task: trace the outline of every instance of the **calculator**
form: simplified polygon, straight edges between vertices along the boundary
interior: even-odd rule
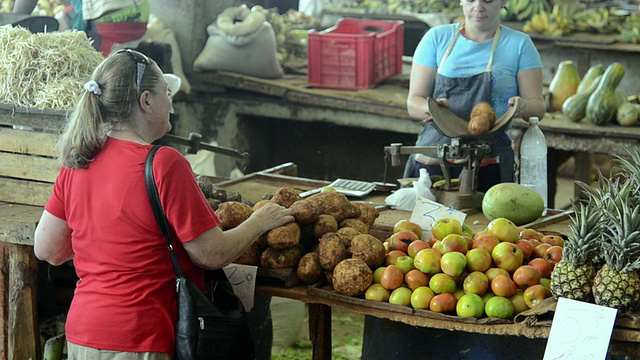
[[[336,191],[344,194],[348,196],[358,197],[362,197],[372,192],[376,187],[374,183],[362,181],[345,179],[337,179],[327,186],[333,187]],[[307,191],[300,194],[301,197],[304,197],[312,195],[321,191],[323,189],[321,188],[311,190]]]

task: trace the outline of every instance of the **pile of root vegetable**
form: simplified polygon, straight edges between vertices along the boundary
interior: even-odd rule
[[[253,265],[268,269],[294,269],[299,280],[308,284],[314,284],[326,279],[343,292],[349,294],[353,291],[348,288],[352,282],[351,276],[358,276],[358,270],[381,264],[385,256],[385,250],[382,241],[368,233],[379,214],[374,205],[350,201],[344,194],[333,191],[324,192],[302,199],[296,190],[288,187],[282,187],[266,200],[260,200],[252,206],[242,201],[240,196],[228,202],[226,191],[208,183],[206,178],[199,177],[198,183],[220,219],[223,229],[230,229],[238,226],[256,210],[269,202],[274,202],[292,210],[295,221],[267,232],[254,242],[234,263]],[[348,260],[348,271],[336,278],[333,270],[344,260]]]
[[[60,110],[68,110],[73,108],[83,89],[83,85],[90,77],[94,69],[103,59],[101,53],[95,50],[84,32],[77,31],[44,33],[33,34],[28,29],[8,25],[0,27],[0,48],[2,48],[0,66],[0,103],[12,105],[18,107]]]

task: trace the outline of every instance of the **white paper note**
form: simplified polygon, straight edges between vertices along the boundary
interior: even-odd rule
[[[443,218],[451,218],[457,220],[462,224],[464,223],[466,217],[465,213],[431,200],[422,197],[418,197],[410,218],[410,221],[420,225],[423,231],[423,240],[428,240],[431,235],[431,225],[436,221]]]
[[[564,298],[560,298],[557,304],[543,360],[568,359],[576,359],[597,360],[606,358],[607,352],[617,313],[616,309]]]
[[[254,304],[255,286],[257,270],[257,266],[251,266],[231,263],[223,268],[233,288],[234,292],[242,301],[246,312],[248,312],[252,309]]]

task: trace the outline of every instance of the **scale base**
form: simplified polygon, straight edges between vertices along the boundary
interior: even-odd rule
[[[443,190],[431,189],[434,194],[438,203],[448,206],[457,210],[474,209],[482,209],[482,201],[485,193],[477,192],[467,194],[463,194],[458,191],[447,191]]]

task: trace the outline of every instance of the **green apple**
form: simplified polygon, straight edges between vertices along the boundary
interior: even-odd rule
[[[466,268],[467,264],[467,259],[465,255],[459,252],[453,251],[454,252],[449,252],[442,255],[440,261],[440,265],[442,272],[452,277],[460,276]]]
[[[406,306],[411,306],[411,296],[412,292],[409,288],[403,287],[399,287],[391,292],[389,299],[389,303],[397,305]]]
[[[481,318],[484,314],[484,310],[485,304],[482,298],[478,294],[467,293],[458,299],[456,306],[456,314],[461,317],[466,317]]]
[[[431,226],[431,231],[433,236],[438,240],[442,240],[446,236],[450,234],[456,234],[461,235],[463,234],[462,225],[458,220],[450,218],[442,218],[435,221]]]
[[[411,306],[415,309],[429,309],[429,305],[431,300],[435,294],[429,287],[425,286],[417,287],[413,292],[411,296]]]
[[[418,252],[414,258],[414,267],[419,270],[425,273],[430,275],[439,273],[441,270],[440,263],[441,255],[437,250],[433,249],[423,249]]]

